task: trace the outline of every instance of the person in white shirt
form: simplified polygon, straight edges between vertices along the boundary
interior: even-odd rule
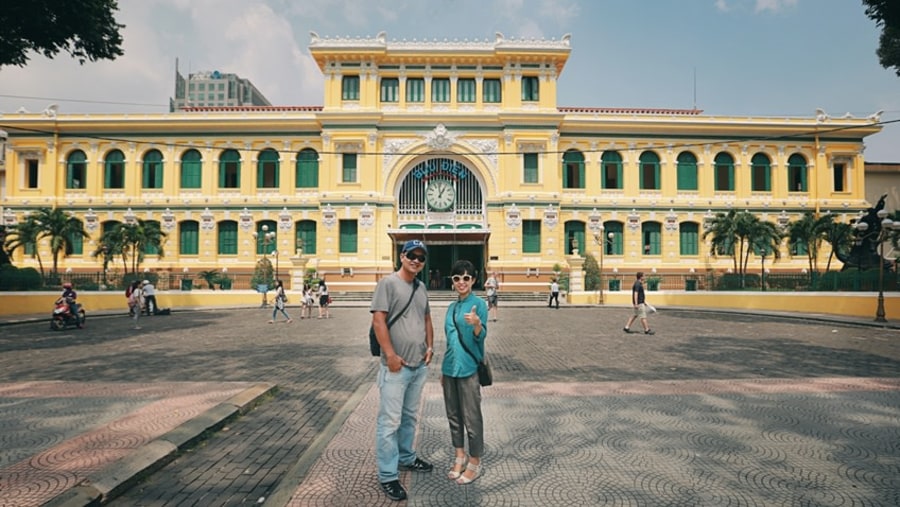
[[[150,315],[156,315],[158,311],[158,308],[155,296],[155,288],[149,280],[143,280],[141,289],[146,306],[147,314]]]
[[[497,321],[498,311],[498,296],[499,284],[496,272],[492,272],[489,278],[485,282],[485,286],[490,319],[493,321]]]
[[[559,308],[559,285],[556,279],[554,277],[551,281],[550,290],[550,295],[548,303],[548,307],[552,307],[555,299],[556,310]]]

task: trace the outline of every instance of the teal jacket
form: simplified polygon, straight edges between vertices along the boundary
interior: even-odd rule
[[[464,378],[474,375],[477,370],[477,362],[465,350],[460,344],[460,333],[469,349],[479,360],[484,357],[485,349],[485,340],[487,335],[488,309],[486,302],[482,299],[470,293],[465,299],[451,304],[448,308],[445,320],[445,333],[447,345],[447,349],[442,362],[442,374],[449,377]],[[482,323],[482,331],[479,336],[475,336],[473,327],[465,322],[465,314],[471,311],[473,306]]]

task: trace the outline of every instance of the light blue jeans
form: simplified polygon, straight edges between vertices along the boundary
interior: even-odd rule
[[[428,368],[424,364],[416,368],[403,367],[396,373],[390,372],[386,365],[382,364],[378,374],[377,382],[380,392],[380,398],[376,430],[376,454],[379,482],[387,482],[399,479],[398,464],[412,464],[416,458],[416,453],[413,448],[418,418],[418,411],[424,386],[427,376]]]

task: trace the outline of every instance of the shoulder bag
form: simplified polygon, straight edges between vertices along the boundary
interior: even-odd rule
[[[413,289],[409,299],[404,307],[393,317],[387,322],[387,328],[390,329],[397,319],[405,313],[412,301],[419,284],[419,280],[415,277],[413,284]],[[371,355],[376,357],[381,355],[381,348],[374,330],[374,326],[370,324],[369,337],[369,342]]]
[[[482,386],[490,386],[493,382],[492,370],[486,354],[480,361],[478,359],[466,345],[461,336],[461,333],[456,321],[455,315],[454,313],[453,318],[454,327],[457,329],[457,337],[462,347],[477,363],[477,372],[479,380],[479,384]]]

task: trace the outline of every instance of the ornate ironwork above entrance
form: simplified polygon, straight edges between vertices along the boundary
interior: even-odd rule
[[[413,226],[430,229],[457,229],[486,228],[483,190],[479,181],[471,170],[462,162],[453,158],[437,157],[422,161],[415,165],[402,181],[398,201],[398,224],[402,227]]]

